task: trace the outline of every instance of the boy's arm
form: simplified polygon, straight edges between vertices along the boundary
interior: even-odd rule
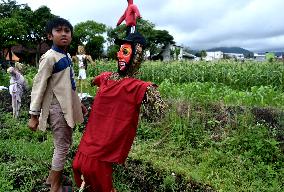
[[[50,60],[52,59],[44,58],[43,58],[40,63],[39,67],[38,72],[34,78],[32,90],[31,95],[31,101],[29,113],[30,115],[31,113],[31,117],[29,121],[29,126],[32,130],[36,130],[38,123],[37,121],[41,111],[41,107],[43,99],[44,94],[46,90],[47,84],[49,79],[52,74],[53,68],[53,63],[55,63]]]
[[[37,115],[31,115],[31,116],[28,122],[28,126],[32,131],[36,131],[39,123],[39,118],[38,120],[39,116]]]
[[[160,95],[160,94],[155,85],[152,85],[148,86],[144,97],[142,102],[143,106],[142,115],[144,117],[148,120],[150,121],[154,121],[159,120],[159,119],[164,117],[165,115],[166,110],[168,106],[163,100]]]

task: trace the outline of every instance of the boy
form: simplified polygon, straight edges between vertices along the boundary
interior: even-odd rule
[[[52,48],[49,50],[41,57],[38,72],[34,79],[31,97],[30,112],[31,116],[28,125],[32,131],[38,130],[46,131],[47,121],[51,127],[54,143],[54,149],[51,169],[48,177],[46,183],[51,185],[50,192],[56,192],[67,191],[71,189],[71,186],[62,186],[61,182],[63,177],[62,173],[66,159],[72,140],[72,129],[76,123],[83,123],[83,116],[82,112],[86,113],[87,109],[82,105],[76,91],[76,85],[74,79],[74,73],[70,56],[67,52],[67,49],[71,42],[73,33],[73,28],[69,21],[62,18],[56,18],[49,21],[46,27],[46,31],[49,39],[53,42]]]
[[[143,100],[144,107],[153,111],[152,115],[159,118],[162,114],[166,105],[160,97],[155,85],[150,82],[145,82],[135,78],[141,63],[143,56],[143,50],[146,44],[144,37],[137,33],[131,33],[125,40],[116,40],[117,44],[121,45],[120,49],[117,53],[118,65],[118,73],[105,72],[94,78],[93,84],[100,86],[94,100],[86,129],[80,143],[75,157],[73,163],[73,168],[75,180],[78,187],[84,182],[89,192],[114,192],[112,181],[112,163],[123,164],[127,157],[135,136],[138,123],[140,106]],[[83,175],[84,181],[81,179]]]

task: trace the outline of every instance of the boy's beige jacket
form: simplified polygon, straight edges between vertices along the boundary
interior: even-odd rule
[[[70,56],[52,49],[50,49],[41,57],[38,72],[34,79],[32,91],[31,95],[30,114],[40,115],[38,129],[44,131],[46,130],[49,113],[50,106],[54,96],[56,97],[62,109],[63,113],[68,125],[73,128],[76,123],[83,123],[83,116],[81,107],[81,103],[76,91],[72,90],[71,75],[74,77],[73,67],[67,63],[72,61],[71,60]],[[60,70],[54,71],[55,65],[60,65]]]

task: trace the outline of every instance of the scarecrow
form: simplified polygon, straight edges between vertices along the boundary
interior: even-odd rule
[[[157,120],[163,117],[167,105],[161,98],[156,85],[150,82],[146,82],[136,78],[139,69],[143,58],[143,51],[145,48],[146,42],[143,36],[137,33],[131,33],[123,40],[118,39],[114,42],[120,46],[120,50],[117,53],[117,72],[103,72],[92,80],[93,84],[98,86],[99,88],[91,108],[91,112],[88,121],[83,137],[82,137],[75,157],[73,163],[73,168],[75,180],[78,187],[85,188],[90,191],[103,192],[114,192],[112,181],[112,164],[123,164],[127,157],[135,137],[138,124],[141,104],[146,108],[147,113]]]
[[[126,31],[126,35],[127,37],[130,33],[134,33],[136,30],[136,20],[137,18],[141,18],[141,16],[137,6],[134,3],[133,5],[133,0],[127,0],[128,4],[128,5],[124,13],[120,18],[117,23],[117,27],[118,26],[125,20],[127,29]]]
[[[27,84],[23,76],[13,67],[9,67],[7,70],[11,77],[10,78],[10,82],[9,91],[12,98],[13,117],[16,118],[19,116],[19,113],[21,105],[21,100],[24,90],[28,89],[27,88]]]
[[[82,46],[78,46],[78,54],[75,56],[78,58],[79,72],[78,77],[80,88],[80,93],[82,96],[82,84],[83,82],[86,78],[86,64],[87,66],[86,62],[87,60],[85,53],[84,47]]]

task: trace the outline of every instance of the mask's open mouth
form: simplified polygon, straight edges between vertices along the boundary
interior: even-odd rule
[[[119,69],[120,71],[124,71],[126,68],[126,63],[122,61],[119,61],[118,65],[119,63]]]

